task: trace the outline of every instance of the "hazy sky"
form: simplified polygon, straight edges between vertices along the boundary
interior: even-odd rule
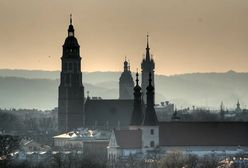
[[[138,67],[140,70],[140,62],[145,51],[147,31],[150,35],[150,45],[156,64],[156,73],[161,74],[173,74],[193,72],[204,72],[215,71],[222,72],[232,69],[236,71],[248,71],[248,0],[0,0],[0,68],[25,69],[59,70],[63,43],[66,36],[69,20],[69,14],[73,13],[73,22],[76,32],[77,37],[81,46],[82,67],[83,71],[122,71],[124,57],[127,56],[131,63],[131,69],[134,70]]]

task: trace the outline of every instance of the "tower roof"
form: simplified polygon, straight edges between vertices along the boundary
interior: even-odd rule
[[[145,117],[144,115],[143,125],[145,126],[154,126],[158,125],[158,121],[156,113],[154,107],[154,87],[152,85],[152,76],[150,71],[149,76],[149,84],[146,89],[147,91],[147,106],[145,112]]]
[[[141,91],[141,87],[139,85],[139,81],[138,77],[139,75],[137,71],[136,76],[136,84],[134,88],[134,92],[139,91],[140,92]]]
[[[124,70],[121,75],[120,78],[120,82],[125,83],[130,83],[128,84],[132,85],[133,88],[134,84],[134,83],[130,69],[130,63],[129,65],[126,59],[126,58],[125,56],[124,66]]]
[[[141,65],[142,71],[149,72],[149,71],[153,71],[155,67],[155,63],[153,59],[151,54],[150,53],[149,39],[149,35],[147,33],[147,42],[146,49],[146,53],[142,61]]]
[[[140,126],[142,124],[143,118],[143,105],[141,95],[142,95],[141,92],[141,87],[139,85],[139,81],[138,77],[139,75],[137,71],[136,76],[136,86],[134,88],[134,103],[132,115],[130,125],[133,126]]]
[[[73,48],[75,47],[79,47],[78,41],[77,40],[74,35],[75,35],[74,32],[75,31],[73,26],[72,23],[72,16],[70,13],[70,20],[68,30],[68,36],[65,41],[63,47]]]

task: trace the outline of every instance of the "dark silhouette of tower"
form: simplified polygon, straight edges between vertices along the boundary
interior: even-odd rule
[[[133,99],[133,93],[134,83],[130,69],[130,65],[126,60],[125,58],[124,65],[124,70],[121,75],[119,81],[119,99]]]
[[[82,83],[81,61],[80,52],[80,47],[77,40],[74,35],[74,28],[72,24],[72,18],[70,14],[70,24],[68,30],[68,35],[64,42],[63,49],[63,53],[61,58],[62,62],[62,70],[60,74],[59,98],[58,105],[58,127],[61,132],[65,131],[69,131],[79,127],[83,127],[84,117],[84,87]]]
[[[155,88],[154,75],[155,64],[153,58],[151,58],[150,50],[149,45],[149,35],[147,35],[147,41],[146,54],[144,59],[143,57],[143,60],[141,64],[142,74],[142,82],[141,86],[143,95],[143,99],[145,103],[147,99],[145,94],[143,93],[146,93],[146,89],[149,83],[148,84],[149,74],[150,72],[152,75],[152,84]]]
[[[146,89],[148,91],[146,92],[147,98],[147,102],[144,118],[143,125],[146,126],[156,126],[158,125],[158,121],[156,113],[154,107],[154,87],[152,85],[152,75],[153,74],[149,73],[149,83]]]
[[[143,119],[143,102],[142,98],[141,87],[139,86],[138,71],[136,74],[136,85],[133,90],[134,90],[134,101],[133,110],[130,123],[130,127],[131,127],[135,126],[133,127],[141,126]]]

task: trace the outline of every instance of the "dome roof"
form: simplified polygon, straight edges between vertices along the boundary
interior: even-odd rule
[[[125,71],[121,74],[120,78],[120,82],[127,83],[132,83],[133,84],[134,83],[133,80],[131,73],[129,71]]]
[[[68,48],[73,47],[79,47],[79,45],[77,39],[73,36],[68,36],[65,40],[63,47],[70,47]]]

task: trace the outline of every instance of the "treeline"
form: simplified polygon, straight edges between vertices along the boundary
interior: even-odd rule
[[[236,111],[212,111],[205,109],[197,109],[190,111],[187,109],[182,109],[184,110],[179,110],[174,112],[174,113],[171,117],[172,120],[187,121],[201,121],[205,122],[212,121],[228,121],[247,122],[248,120],[248,110],[246,109],[244,109],[238,112]]]
[[[30,110],[31,109],[18,109],[20,110],[13,109],[9,110],[5,109],[0,109],[0,133],[3,134],[15,135],[22,136],[22,137],[32,139],[43,144],[45,143],[50,144],[52,144],[52,139],[51,137],[56,133],[57,129],[57,109],[52,110],[48,111],[42,111],[34,109]]]
[[[3,168],[106,168],[107,165],[105,161],[97,159],[97,157],[91,156],[85,156],[82,154],[75,153],[71,153],[67,154],[59,153],[54,154],[50,153],[51,154],[44,156],[46,157],[41,160],[37,158],[28,159],[24,160],[16,160],[15,157],[10,157],[4,160],[0,160],[0,167]]]
[[[198,156],[193,154],[186,154],[178,153],[174,152],[176,153],[165,154],[167,155],[162,158],[156,159],[135,159],[135,158],[131,156],[127,159],[123,160],[118,160],[115,165],[110,166],[108,167],[129,168],[247,168],[248,166],[248,162],[244,160],[248,156],[243,154],[239,154],[231,156],[226,156],[226,157],[213,154],[213,155]]]
[[[248,165],[247,158],[248,156],[244,154],[240,154],[229,156],[220,156],[213,154],[211,155],[199,156],[192,154],[184,154],[174,152],[176,153],[169,153],[162,157],[158,158],[143,158],[143,159],[130,156],[124,159],[120,157],[113,165],[108,162],[101,160],[94,156],[85,156],[82,154],[75,153],[65,154],[60,153],[54,154],[47,156],[46,161],[39,161],[35,159],[31,160],[25,160],[19,161],[12,158],[0,161],[0,166],[4,168],[66,168],[246,168]]]

